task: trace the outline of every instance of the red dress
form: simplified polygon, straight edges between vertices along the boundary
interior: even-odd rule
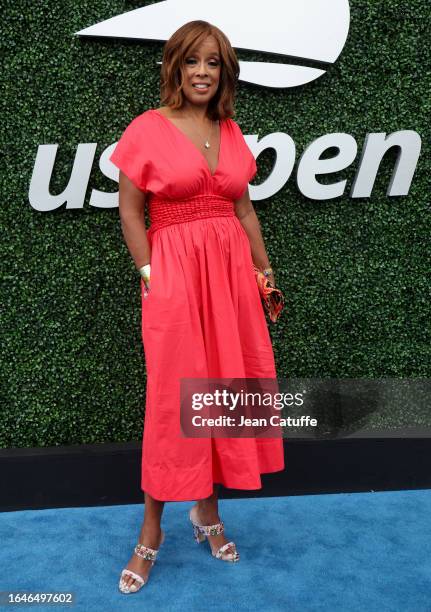
[[[281,438],[184,438],[180,429],[180,378],[276,378],[273,349],[254,273],[249,239],[234,211],[233,202],[241,197],[257,170],[255,160],[237,123],[231,119],[220,120],[220,145],[217,169],[212,175],[205,156],[174,123],[153,108],[138,116],[127,126],[110,159],[140,190],[147,192],[151,226],[147,232],[151,247],[151,278],[148,296],[144,296],[144,284],[141,280],[142,302],[142,334],[147,374],[146,403],[142,455],[141,488],[156,499],[166,501],[186,501],[206,498],[212,494],[214,482],[235,489],[262,489],[260,474],[284,470],[283,442]]]

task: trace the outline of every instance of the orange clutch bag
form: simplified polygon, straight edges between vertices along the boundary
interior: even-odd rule
[[[268,314],[271,321],[276,323],[283,309],[285,301],[283,294],[280,289],[272,286],[272,285],[262,272],[253,264],[253,267],[259,291],[264,307]]]

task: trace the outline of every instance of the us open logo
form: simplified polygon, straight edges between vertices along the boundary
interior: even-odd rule
[[[77,32],[79,36],[165,41],[184,23],[198,19],[212,22],[225,32],[234,47],[268,54],[268,61],[254,62],[240,61],[240,80],[276,89],[294,87],[311,82],[324,74],[328,65],[335,63],[347,41],[350,19],[348,0],[226,0],[165,0],[106,20]],[[281,190],[296,170],[296,182],[299,192],[310,200],[324,201],[346,196],[347,179],[330,180],[331,175],[347,169],[357,160],[357,168],[349,193],[350,198],[370,198],[383,159],[390,149],[396,151],[394,167],[387,189],[388,197],[408,195],[421,151],[422,138],[414,129],[401,129],[389,134],[383,132],[367,133],[359,151],[358,143],[352,135],[342,132],[321,135],[309,143],[296,161],[296,144],[289,134],[282,132],[246,135],[247,143],[256,158],[267,148],[276,151],[276,161],[267,178],[257,185],[250,185],[250,196],[253,201],[268,199]],[[78,143],[69,180],[60,194],[50,194],[49,187],[59,144],[42,144],[38,147],[29,188],[29,203],[37,211],[48,212],[65,205],[67,209],[83,208],[93,165],[97,162],[102,175],[118,182],[118,170],[109,160],[116,143],[108,145],[96,160],[97,142]],[[118,207],[118,192],[106,193],[92,187],[89,206],[100,208]],[[300,60],[323,64],[321,69],[271,60],[271,54],[288,57],[290,62]],[[326,181],[320,181],[321,176],[326,174]],[[331,157],[324,155],[331,150]]]
[[[207,21],[217,26],[226,34],[234,48],[284,56],[322,64],[323,68],[310,67],[268,59],[267,61],[240,61],[240,80],[263,86],[275,88],[288,88],[306,84],[315,80],[326,73],[326,66],[336,62],[346,43],[350,22],[349,0],[218,0],[167,0],[136,9],[101,22],[75,33],[79,36],[107,37],[159,41],[165,42],[180,27],[187,22],[199,19]]]

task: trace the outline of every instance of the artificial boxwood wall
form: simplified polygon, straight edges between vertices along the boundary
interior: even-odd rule
[[[1,209],[3,285],[1,447],[34,446],[137,440],[142,436],[146,377],[142,342],[139,280],[121,234],[118,209],[99,209],[88,205],[92,188],[114,192],[118,186],[99,172],[97,161],[101,151],[117,140],[131,119],[146,109],[159,106],[159,80],[162,43],[103,39],[79,39],[75,31],[150,2],[77,2],[66,5],[56,0],[29,3],[9,0],[4,4],[0,38],[5,65],[2,74],[2,205]],[[267,89],[240,82],[235,117],[246,135],[285,131],[295,140],[298,158],[308,143],[329,132],[348,132],[358,141],[358,158],[352,166],[330,180],[347,179],[346,197],[320,202],[305,199],[298,190],[294,173],[282,190],[268,200],[255,203],[270,258],[287,299],[286,311],[277,326],[270,325],[279,377],[360,378],[425,378],[430,376],[430,254],[429,243],[430,221],[430,89],[429,0],[351,0],[351,25],[348,41],[338,61],[319,79],[303,87],[286,90]],[[366,133],[414,129],[422,136],[422,151],[408,197],[388,197],[386,193],[395,160],[394,154],[385,156],[370,199],[352,199],[348,196]],[[97,150],[84,208],[41,213],[29,206],[28,192],[38,144],[59,143],[50,192],[61,193],[67,184],[78,143],[97,142]],[[368,426],[392,428],[402,424],[430,425],[427,417],[408,404],[403,411],[370,417]],[[266,177],[274,160],[271,150],[259,155],[256,185]],[[258,53],[237,50],[239,59],[266,59]]]

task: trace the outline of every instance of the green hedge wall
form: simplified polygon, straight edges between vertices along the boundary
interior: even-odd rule
[[[0,38],[5,65],[2,74],[2,152],[1,179],[3,198],[1,210],[3,281],[1,448],[138,440],[142,437],[146,376],[142,342],[139,280],[121,234],[118,209],[95,209],[88,204],[92,188],[114,193],[118,186],[99,172],[97,161],[102,150],[117,140],[130,120],[146,109],[159,106],[159,80],[162,43],[116,40],[80,39],[73,32],[145,4],[141,2],[29,2],[5,0]],[[340,198],[323,202],[306,200],[297,189],[294,173],[284,188],[271,199],[254,203],[279,285],[287,297],[286,312],[276,327],[269,324],[280,377],[365,378],[425,378],[430,376],[430,218],[429,199],[431,50],[428,26],[431,11],[429,0],[351,0],[351,27],[347,43],[338,61],[319,80],[299,88],[275,91],[240,82],[235,117],[245,134],[285,131],[296,141],[298,158],[308,143],[325,133],[346,131],[358,141],[358,158],[352,166],[330,180],[348,179],[348,195],[366,133],[415,129],[423,139],[422,151],[408,197],[386,197],[395,157],[385,156],[371,199]],[[28,191],[38,145],[58,142],[59,146],[50,193],[61,193],[67,184],[78,144],[97,141],[97,151],[83,210],[35,211],[28,202]],[[429,425],[429,418],[410,405],[397,412],[369,417],[368,426],[392,428],[400,424]],[[268,175],[274,158],[269,150],[259,157],[256,185]],[[265,59],[258,53],[238,51],[239,59]]]

